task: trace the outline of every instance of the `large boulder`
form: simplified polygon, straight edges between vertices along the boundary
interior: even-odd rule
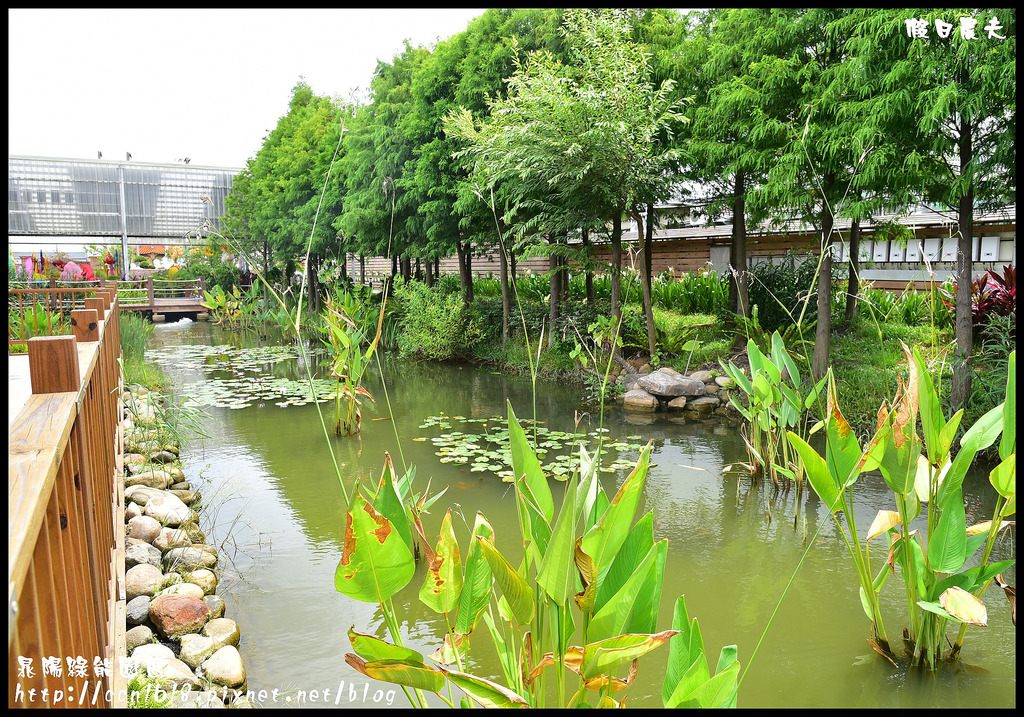
[[[140,515],[129,520],[127,524],[128,530],[127,537],[135,538],[150,544],[158,535],[162,527],[159,520],[149,515]]]
[[[127,570],[140,564],[149,564],[159,568],[161,554],[159,549],[145,542],[139,542],[137,543],[127,544],[125,550],[125,566]]]
[[[238,651],[233,645],[226,645],[218,650],[202,664],[203,677],[216,685],[234,688],[238,688],[246,684],[246,672]]]
[[[638,388],[628,391],[623,397],[623,408],[628,411],[639,411],[652,412],[657,410],[659,403],[658,399],[646,391]]]
[[[202,599],[193,596],[166,594],[156,598],[151,602],[149,612],[150,620],[161,634],[167,638],[178,639],[185,634],[199,632],[208,621],[210,614],[210,609]]]
[[[675,372],[669,373],[661,369],[641,378],[637,383],[637,387],[642,389],[655,396],[667,398],[674,398],[680,396],[694,397],[703,395],[705,391],[704,383],[681,375]]]
[[[148,500],[145,507],[144,514],[157,520],[164,526],[176,527],[190,519],[192,513],[188,506],[175,495],[167,493],[160,495],[154,496]]]

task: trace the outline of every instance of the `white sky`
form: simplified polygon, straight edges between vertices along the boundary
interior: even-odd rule
[[[133,161],[170,162],[188,156],[193,164],[241,168],[260,148],[264,138],[286,112],[292,89],[301,76],[317,95],[348,97],[356,90],[367,91],[377,60],[391,61],[408,38],[414,46],[429,46],[462,30],[485,9],[397,9],[297,10],[273,9],[208,10],[202,9],[9,9],[9,154],[94,159],[101,150],[105,159],[123,160],[129,151]]]

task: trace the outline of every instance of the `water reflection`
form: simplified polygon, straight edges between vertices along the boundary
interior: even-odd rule
[[[377,606],[352,602],[333,590],[334,571],[341,551],[345,511],[340,482],[350,494],[357,482],[379,479],[386,451],[398,466],[416,465],[418,486],[449,490],[427,521],[426,530],[435,535],[445,508],[452,508],[457,532],[463,542],[477,510],[488,516],[500,541],[514,545],[518,531],[510,484],[463,466],[440,463],[432,443],[411,440],[430,434],[419,427],[427,417],[443,414],[476,419],[505,415],[509,399],[520,417],[534,416],[552,430],[574,431],[581,407],[577,390],[557,383],[540,382],[535,392],[528,379],[466,366],[386,360],[382,379],[375,367],[365,384],[377,400],[364,406],[362,434],[345,439],[332,436],[332,403],[321,404],[328,430],[321,428],[317,404],[280,408],[272,403],[235,410],[211,408],[206,425],[211,440],[186,446],[186,472],[211,499],[213,510],[205,516],[212,533],[227,544],[231,577],[222,585],[230,616],[240,623],[250,686],[290,690],[335,689],[340,680],[361,685],[367,682],[344,663],[348,627],[383,635],[382,619]],[[645,421],[613,409],[605,417],[608,438],[655,441],[642,511],[653,510],[655,538],[670,541],[660,625],[669,625],[674,597],[685,594],[690,614],[698,618],[711,662],[724,644],[737,644],[744,668],[759,649],[741,690],[741,707],[1005,707],[1015,705],[1015,635],[1005,602],[995,589],[985,593],[991,627],[968,631],[965,669],[929,675],[892,669],[866,646],[867,623],[858,598],[856,576],[832,518],[815,495],[754,486],[739,472],[724,472],[722,467],[746,460],[743,445],[735,426],[682,419]],[[427,655],[438,646],[445,622],[422,606],[417,597],[423,566],[411,584],[396,596],[407,644]],[[227,333],[202,323],[160,328],[154,339],[169,348],[192,343],[256,346],[261,342]],[[632,707],[659,707],[666,651],[643,658],[639,680],[628,692]],[[855,496],[858,525],[867,526],[879,508],[892,509],[891,497],[880,475],[862,477]],[[986,520],[994,495],[983,474],[969,476],[964,487],[969,522]],[[170,355],[164,366],[184,393],[208,374]],[[481,626],[470,668],[496,677],[500,672]],[[882,595],[893,633],[906,606],[896,578]],[[304,379],[297,361],[266,364],[265,370],[278,378]],[[590,412],[578,425],[585,433],[598,429],[600,418]],[[606,490],[613,492],[625,473],[602,475]],[[775,620],[758,649],[765,627],[776,608]],[[343,700],[338,707],[364,707]],[[1001,549],[1012,556],[1012,542]]]

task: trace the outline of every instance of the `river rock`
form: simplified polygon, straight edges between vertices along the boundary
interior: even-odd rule
[[[629,391],[623,396],[623,408],[628,411],[643,411],[652,412],[657,410],[659,402],[657,398],[641,388],[637,388]]]
[[[161,553],[173,548],[192,546],[192,542],[187,533],[179,528],[172,528],[166,527],[161,529],[153,541],[153,546]]]
[[[190,507],[200,499],[200,492],[186,489],[176,489],[172,486],[168,492],[177,497],[184,503]]]
[[[185,582],[180,582],[163,589],[159,592],[156,597],[164,595],[179,595],[190,596],[200,600],[205,596],[203,589],[197,584]]]
[[[202,664],[202,670],[205,678],[218,685],[237,689],[246,683],[246,672],[238,651],[232,644],[220,648],[208,659]]]
[[[193,634],[188,634],[181,637],[181,649],[179,655],[179,659],[194,669],[210,656],[214,654],[218,648],[213,639],[205,636]]]
[[[697,413],[701,417],[709,414],[720,405],[719,399],[714,396],[707,396],[691,400],[687,406],[687,410]]]
[[[140,564],[148,564],[159,567],[161,554],[160,550],[153,546],[145,542],[137,542],[139,543],[126,544],[125,553],[125,566],[127,570]]]
[[[712,395],[717,393],[721,391],[722,389],[716,382],[705,383],[705,395]]]
[[[191,515],[191,511],[178,497],[171,494],[166,493],[162,495],[150,498],[145,507],[144,514],[153,517],[165,526],[177,527],[181,523],[187,521]]]
[[[699,381],[676,374],[671,374],[659,370],[641,378],[636,385],[654,396],[670,398],[681,396],[699,396],[704,394],[704,383]]]
[[[667,406],[669,410],[682,410],[686,407],[688,399],[684,396],[680,396],[675,398],[674,398],[668,402]]]
[[[189,547],[169,549],[163,556],[163,565],[169,569],[188,572],[204,568],[214,568],[217,564],[217,555],[209,546],[201,546],[194,545]]]
[[[172,477],[165,471],[152,469],[130,476],[125,479],[125,486],[141,485],[162,490],[168,487],[172,482]]]
[[[212,571],[207,569],[199,569],[182,575],[184,580],[201,588],[205,595],[210,595],[216,592],[218,581],[216,574]]]
[[[142,645],[152,643],[154,635],[149,626],[145,625],[138,625],[126,631],[126,650],[127,654],[131,654],[133,650]]]
[[[156,680],[161,689],[167,690],[176,689],[177,691],[200,690],[203,685],[190,667],[179,659],[173,658],[165,663],[158,666],[153,670],[147,670],[147,675]]]
[[[184,530],[193,543],[205,543],[206,539],[205,534],[199,526],[197,522],[193,521],[189,521],[178,526],[180,530]]]
[[[715,383],[721,388],[727,389],[731,388],[735,386],[735,381],[731,377],[725,376],[719,376],[715,378]]]
[[[125,492],[125,499],[135,503],[141,506],[145,506],[151,498],[164,494],[166,493],[162,490],[140,485],[126,487]]]
[[[210,609],[201,598],[185,595],[164,594],[151,601],[149,613],[150,620],[161,634],[172,639],[176,639],[185,634],[197,632],[206,624],[210,614]]]
[[[225,614],[226,606],[225,602],[222,597],[214,594],[207,594],[203,599],[210,609],[211,611],[211,621],[215,619],[220,618]]]
[[[255,709],[255,705],[250,700],[247,695],[240,695],[230,703],[230,708],[235,709],[241,709],[245,708],[250,709]]]
[[[156,538],[162,527],[160,521],[153,517],[148,515],[143,515],[130,519],[127,524],[128,528],[127,536],[141,540],[150,543]]]
[[[637,383],[643,375],[636,373],[626,373],[619,376],[619,381],[622,385],[626,393],[637,388]]]
[[[218,648],[230,645],[237,646],[240,640],[240,631],[238,625],[233,620],[221,617],[221,618],[212,619],[203,627],[202,634],[212,639]]]
[[[149,460],[154,463],[158,463],[162,464],[166,463],[170,463],[178,459],[176,455],[166,450],[153,451],[149,456]]]
[[[147,595],[141,595],[129,600],[126,604],[126,624],[130,626],[140,626],[147,622],[149,618],[149,606],[151,602],[151,598]]]
[[[142,507],[136,503],[129,501],[125,509],[125,520],[127,521],[142,515]]]
[[[173,651],[167,646],[157,643],[146,643],[138,646],[130,653],[132,661],[137,665],[144,668],[148,671],[153,668],[170,660],[175,658]]]
[[[693,372],[689,377],[695,380],[700,381],[706,384],[714,381],[713,372],[709,370],[701,370]]]
[[[130,601],[140,596],[152,596],[161,588],[164,577],[159,567],[147,564],[139,564],[125,572],[125,582],[126,600]]]

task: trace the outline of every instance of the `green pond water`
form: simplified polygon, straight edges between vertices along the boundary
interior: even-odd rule
[[[180,393],[207,405],[203,425],[209,439],[187,442],[182,453],[186,475],[205,494],[204,527],[221,553],[221,593],[243,636],[241,646],[250,691],[267,690],[266,706],[372,708],[409,706],[399,688],[362,677],[345,663],[349,627],[385,637],[382,615],[376,605],[355,602],[334,590],[334,573],[342,551],[346,508],[331,454],[332,449],[348,492],[357,480],[379,479],[386,450],[398,469],[414,464],[420,490],[430,478],[432,493],[449,488],[424,521],[428,535],[435,535],[449,506],[463,550],[477,510],[493,524],[499,544],[512,548],[518,535],[514,496],[497,472],[504,469],[498,447],[487,443],[485,434],[502,430],[494,418],[506,415],[508,399],[521,419],[537,415],[541,442],[553,441],[542,461],[554,472],[568,464],[566,434],[578,432],[593,441],[599,425],[596,415],[584,415],[579,390],[554,382],[538,381],[535,400],[529,378],[503,376],[485,368],[385,359],[383,381],[375,368],[365,385],[377,400],[364,406],[362,434],[352,439],[332,435],[333,403],[320,403],[329,426],[326,438],[314,403],[298,397],[304,370],[282,347],[240,352],[259,345],[204,322],[158,325],[150,349]],[[716,421],[642,420],[613,409],[603,422],[617,468],[602,474],[605,490],[612,494],[648,440],[653,440],[652,464],[638,516],[653,509],[655,540],[670,540],[659,627],[668,628],[676,596],[685,595],[691,617],[698,618],[712,667],[722,646],[736,643],[745,670],[768,624],[772,621],[740,689],[741,708],[848,708],[1015,707],[1015,632],[1002,590],[987,590],[988,628],[969,628],[962,667],[929,674],[895,668],[870,650],[853,567],[841,539],[816,496],[777,495],[724,468],[746,459],[738,426]],[[439,646],[445,624],[417,600],[424,570],[421,564],[411,585],[394,597],[406,645],[428,655]],[[641,658],[639,676],[626,693],[628,707],[659,707],[667,647]],[[867,526],[879,509],[895,509],[882,478],[862,477],[857,494],[858,524]],[[989,519],[995,496],[984,475],[974,475],[964,485],[968,523]],[[500,670],[482,622],[467,671],[500,681]],[[898,576],[885,589],[889,633],[899,635],[906,601]],[[464,463],[452,462],[451,450],[472,442]],[[1001,548],[1001,558],[1016,554],[1009,536]],[[395,416],[389,417],[385,389]]]

